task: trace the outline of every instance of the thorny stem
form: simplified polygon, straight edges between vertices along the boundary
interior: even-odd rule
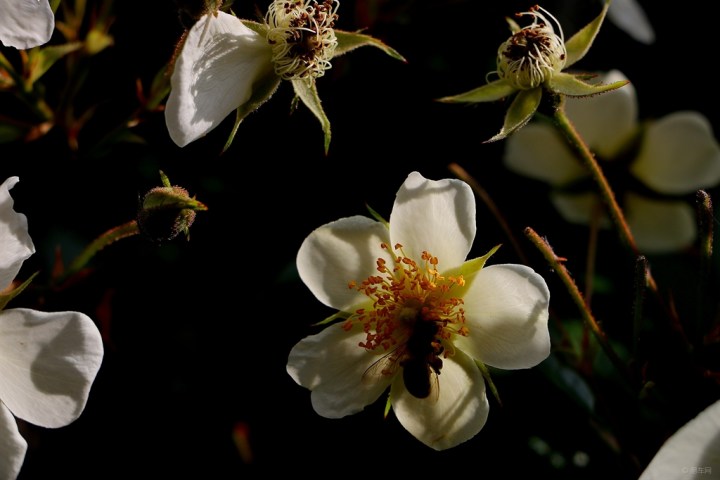
[[[556,256],[551,246],[530,227],[526,227],[524,233],[530,240],[541,252],[552,268],[557,274],[565,285],[568,292],[580,310],[582,316],[585,323],[593,333],[601,347],[616,368],[629,382],[632,378],[625,364],[612,347],[605,333],[593,315],[582,294],[560,258]]]
[[[629,247],[636,257],[641,255],[634,238],[627,223],[625,216],[615,196],[613,191],[595,157],[566,114],[561,100],[559,105],[554,110],[553,119],[555,124],[566,138],[572,148],[577,152],[584,164],[589,170],[598,188],[599,192],[622,241]],[[677,317],[668,307],[660,294],[657,284],[648,267],[646,279],[648,287],[655,295],[659,303],[667,313],[671,320],[676,321]]]
[[[68,278],[82,270],[98,252],[107,246],[119,240],[135,235],[139,233],[138,225],[136,219],[119,226],[112,228],[101,235],[94,240],[77,256],[63,273],[61,277],[61,281]]]

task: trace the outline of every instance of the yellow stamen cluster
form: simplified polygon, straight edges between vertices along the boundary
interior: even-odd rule
[[[339,5],[337,0],[324,0],[320,3],[316,0],[274,0],[268,10],[265,20],[268,28],[267,39],[272,48],[273,54],[272,58],[276,74],[286,80],[310,77],[319,78],[331,65],[330,61],[337,46],[337,40],[333,27],[338,17],[336,12]]]
[[[534,18],[532,24],[516,32],[499,47],[497,59],[498,75],[516,88],[525,90],[536,88],[564,68],[567,55],[561,26],[553,16],[539,6],[535,6],[528,11],[517,14],[519,16],[530,15]],[[559,35],[555,33],[555,29],[545,16],[538,10],[541,10],[550,17],[558,28]]]
[[[462,298],[448,295],[454,286],[462,287],[465,283],[463,277],[441,276],[438,270],[438,259],[425,250],[422,255],[420,264],[405,255],[400,244],[395,245],[394,250],[384,243],[380,246],[391,254],[394,265],[389,266],[384,258],[377,258],[377,271],[381,274],[371,276],[359,284],[350,281],[349,287],[364,293],[372,300],[372,308],[358,310],[345,322],[344,327],[349,330],[356,323],[361,323],[366,334],[365,342],[359,342],[361,347],[371,350],[381,348],[385,351],[407,341],[418,318],[439,325],[438,336],[441,340],[449,340],[453,334],[466,336],[469,332],[465,324],[465,315]]]

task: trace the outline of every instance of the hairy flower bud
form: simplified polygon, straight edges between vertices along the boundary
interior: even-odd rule
[[[137,217],[137,221],[140,232],[153,241],[159,242],[172,240],[182,232],[189,238],[189,230],[195,219],[197,211],[207,210],[206,206],[194,198],[190,197],[186,189],[178,186],[171,186],[166,176],[160,171],[163,187],[155,187],[148,192],[143,199]]]
[[[535,88],[541,85],[555,74],[561,71],[565,66],[567,55],[562,29],[560,25],[552,15],[541,7],[535,6],[527,12],[517,13],[518,16],[529,15],[533,17],[533,23],[517,31],[499,47],[497,58],[497,72],[500,78],[504,80],[517,89],[526,90]],[[558,29],[558,35],[547,17],[553,20]]]

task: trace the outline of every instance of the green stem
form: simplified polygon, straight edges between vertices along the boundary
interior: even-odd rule
[[[525,228],[525,234],[530,240],[540,251],[564,284],[574,302],[578,307],[585,323],[593,333],[601,347],[616,368],[629,382],[632,378],[626,365],[612,347],[607,336],[593,315],[581,292],[563,263],[563,259],[556,256],[551,246],[530,227]]]
[[[98,237],[92,242],[75,258],[62,275],[61,279],[63,280],[70,277],[83,269],[98,252],[107,246],[119,240],[135,235],[139,233],[137,222],[133,220],[122,225],[113,228],[107,231]]]

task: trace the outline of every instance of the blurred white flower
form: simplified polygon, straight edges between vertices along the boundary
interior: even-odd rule
[[[6,46],[22,49],[27,49],[47,43],[51,38],[55,25],[54,14],[50,7],[48,0],[0,0],[0,42]]]
[[[716,401],[682,427],[665,442],[642,474],[639,480],[690,480],[704,478],[715,478],[720,472],[720,401]]]
[[[466,261],[476,234],[475,203],[470,186],[458,180],[432,181],[413,171],[400,188],[388,223],[361,216],[346,217],[316,229],[304,240],[297,257],[299,276],[319,301],[340,312],[334,316],[346,319],[300,341],[291,351],[286,370],[297,383],[311,390],[312,406],[318,414],[328,418],[338,418],[361,411],[390,387],[390,402],[398,420],[413,436],[436,450],[448,449],[472,438],[484,427],[489,409],[483,373],[484,364],[503,369],[521,369],[535,366],[550,355],[548,324],[549,291],[543,278],[527,266],[511,264],[483,266],[496,248],[481,257]]]
[[[631,83],[620,89],[600,96],[582,99],[566,98],[566,113],[599,160],[623,208],[639,249],[644,253],[665,253],[689,247],[696,238],[697,230],[694,210],[680,197],[720,183],[720,146],[714,136],[709,121],[697,111],[679,111],[643,125],[639,124],[636,94]],[[557,188],[551,193],[553,203],[567,221],[588,225],[595,214],[602,211],[601,199],[594,192],[590,183],[584,189],[582,182],[589,178],[589,174],[564,139],[549,123],[534,122],[508,139],[504,157],[507,167],[520,174],[547,182]],[[597,78],[602,83],[624,80],[625,76],[620,71],[612,71]],[[601,225],[608,226],[609,222],[604,216]]]
[[[654,43],[655,39],[655,32],[645,12],[636,0],[613,0],[608,11],[608,18],[619,28],[625,32],[637,41],[648,45]]]
[[[80,312],[62,312],[46,313],[24,308],[4,309],[6,299],[12,296],[12,282],[24,261],[36,251],[28,233],[26,216],[13,210],[13,200],[8,191],[18,182],[18,177],[10,177],[0,187],[0,292],[3,303],[0,307],[0,479],[15,479],[24,461],[27,444],[20,434],[14,417],[42,427],[55,428],[67,425],[77,419],[85,407],[91,386],[101,365],[104,350],[100,333],[92,320]]]

